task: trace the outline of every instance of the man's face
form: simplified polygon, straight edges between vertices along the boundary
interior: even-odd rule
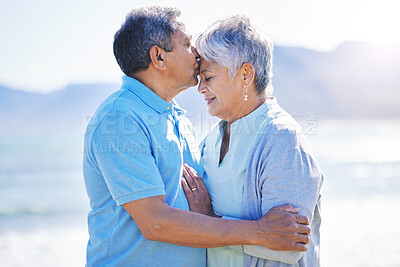
[[[168,57],[167,64],[168,75],[171,79],[171,84],[173,84],[176,89],[182,90],[192,86],[194,86],[198,83],[199,65],[197,59],[198,55],[196,51],[191,44],[191,37],[185,30],[183,26],[180,30],[179,28],[176,33],[172,35],[173,51],[168,53]]]

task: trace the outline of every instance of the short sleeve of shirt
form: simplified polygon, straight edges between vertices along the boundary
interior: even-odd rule
[[[121,205],[135,200],[160,195],[165,195],[164,183],[158,169],[154,158],[152,154],[151,141],[147,130],[140,120],[124,112],[116,110],[112,110],[100,121],[97,127],[94,131],[90,143],[90,151],[93,162],[102,174],[112,196],[118,205]]]

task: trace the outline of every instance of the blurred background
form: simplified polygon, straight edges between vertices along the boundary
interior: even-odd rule
[[[0,258],[1,266],[83,266],[85,262],[85,250],[88,239],[86,220],[89,204],[84,186],[81,166],[85,126],[96,107],[106,96],[119,88],[122,74],[113,56],[112,47],[113,36],[123,21],[125,16],[133,7],[154,4],[178,7],[189,31],[196,35],[217,19],[237,13],[248,15],[275,43],[274,74],[273,83],[278,101],[300,124],[325,175],[322,204],[321,255],[322,266],[400,266],[400,154],[400,66],[399,3],[395,0],[349,0],[213,1],[207,0],[195,2],[183,1],[54,1],[0,0]],[[176,98],[185,109],[201,140],[218,120],[208,116],[204,103],[196,88],[190,88]]]

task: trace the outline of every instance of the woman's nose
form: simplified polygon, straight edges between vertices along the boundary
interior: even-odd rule
[[[201,94],[205,94],[208,90],[208,88],[207,87],[203,81],[203,79],[201,79],[198,87],[198,92]]]

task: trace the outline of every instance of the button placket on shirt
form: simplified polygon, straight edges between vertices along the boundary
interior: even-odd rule
[[[182,133],[180,125],[180,120],[177,120],[176,125],[177,123],[177,128],[180,141],[182,148],[184,148],[186,144],[186,141]]]
[[[175,129],[177,132],[177,136],[179,140],[180,146],[180,150],[183,151],[184,149],[185,144],[186,146],[186,142],[184,139],[182,134],[181,133],[179,123],[180,120],[176,117],[178,117],[176,113],[177,113],[173,107],[169,106],[166,109],[168,112],[172,117]]]

